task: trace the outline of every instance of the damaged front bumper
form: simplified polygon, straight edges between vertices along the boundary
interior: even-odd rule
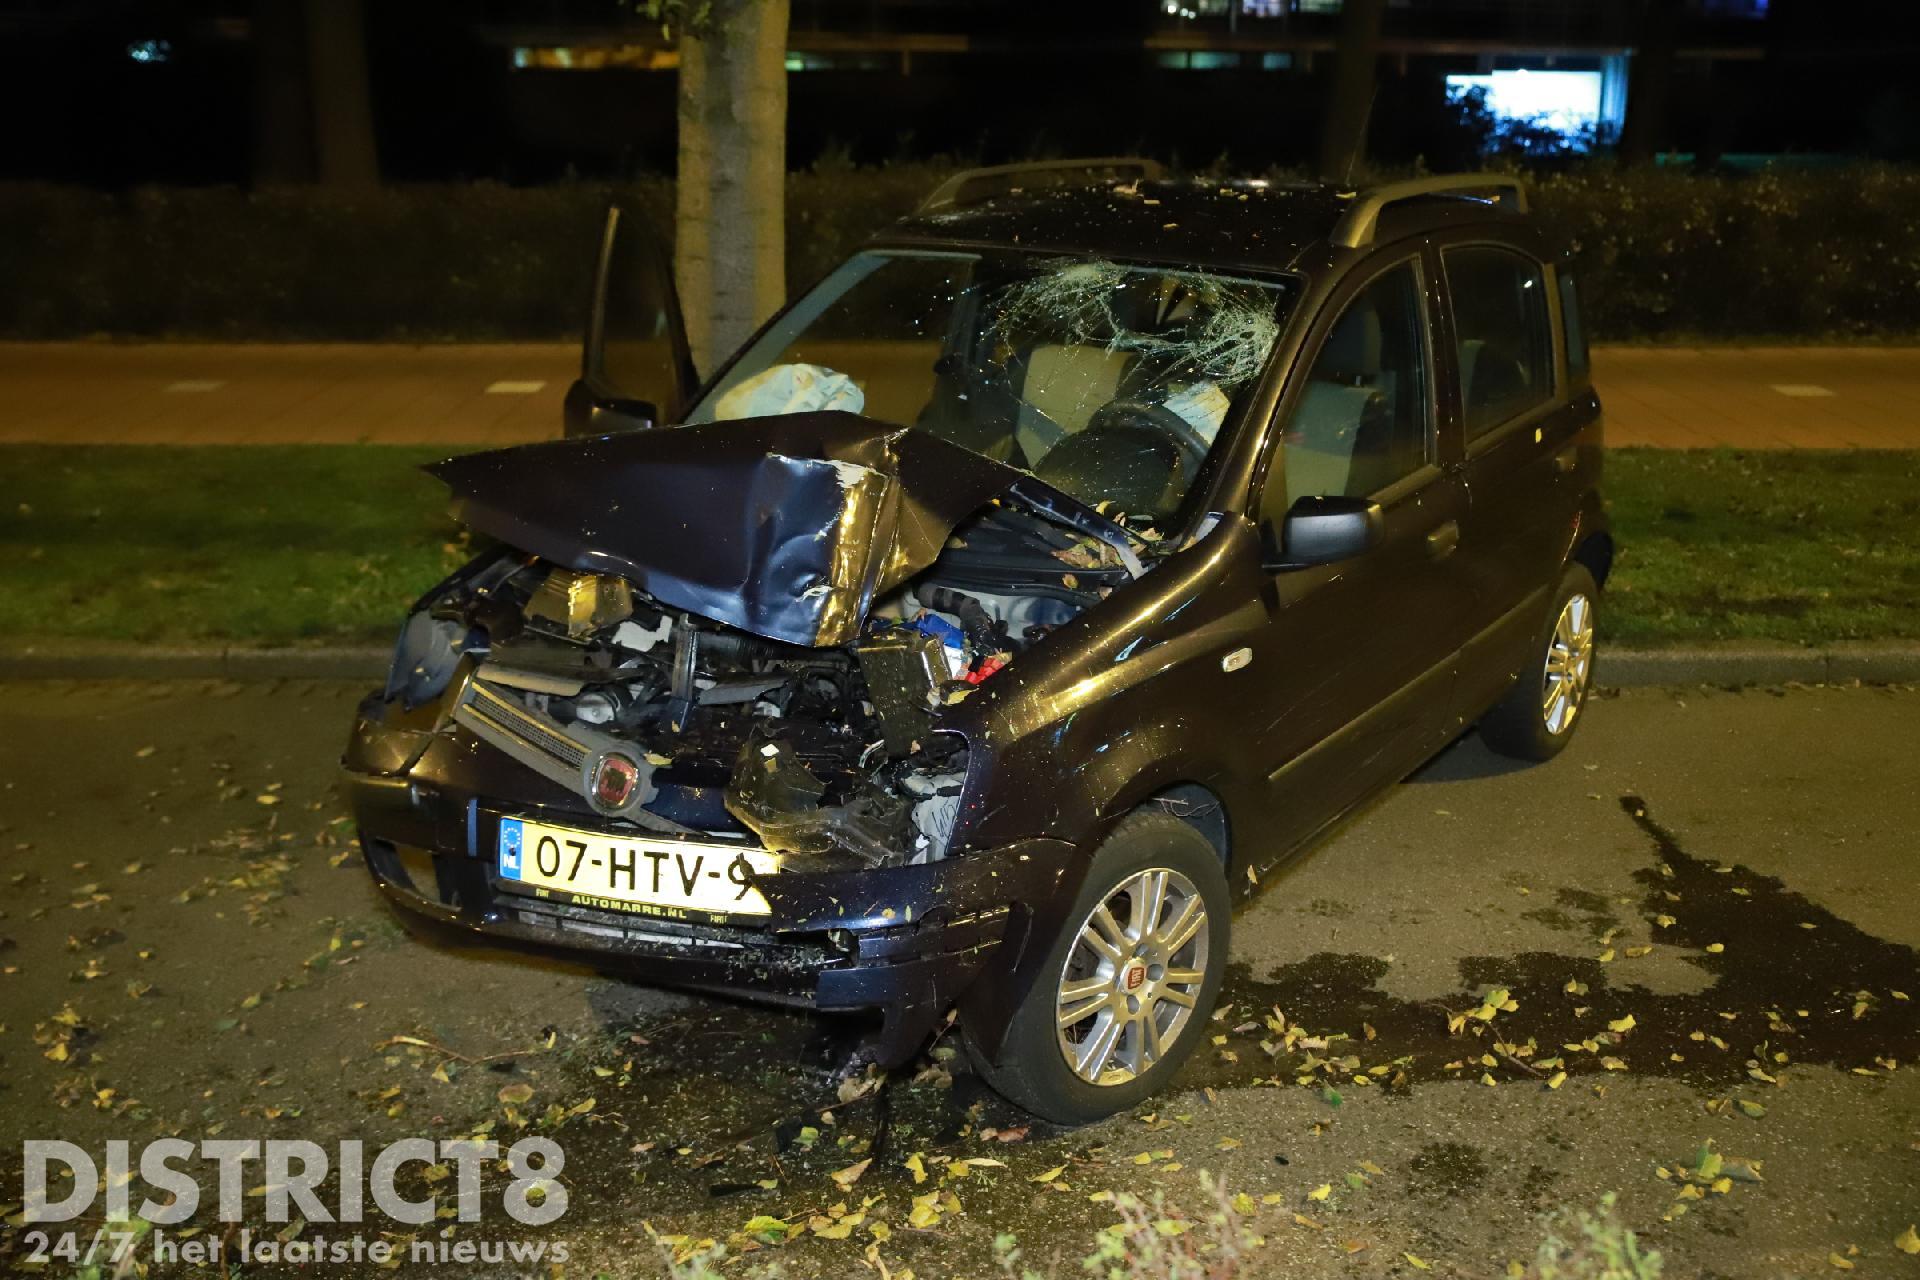
[[[495,858],[501,820],[520,816],[623,837],[634,833],[584,809],[579,799],[461,729],[389,726],[378,695],[363,704],[345,759],[346,788],[368,867],[385,897],[445,939],[575,955],[650,984],[714,991],[830,1012],[876,1012],[883,1020],[861,1048],[866,1059],[888,1066],[910,1059],[942,1016],[984,974],[1010,971],[1032,931],[1034,913],[1068,890],[1073,846],[1044,838],[907,867],[784,871],[754,880],[771,914],[716,923],[664,918],[530,896],[500,879]]]

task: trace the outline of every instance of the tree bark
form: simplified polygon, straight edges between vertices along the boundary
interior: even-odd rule
[[[252,15],[254,119],[253,179],[256,186],[308,182],[315,175],[307,87],[303,0],[255,0]]]
[[[307,53],[315,145],[320,181],[329,186],[372,187],[379,181],[366,50],[363,0],[305,0]]]
[[[1618,157],[1624,165],[1649,165],[1666,144],[1668,103],[1674,67],[1678,0],[1642,0],[1634,49],[1629,68],[1626,112],[1618,147]]]
[[[789,0],[714,0],[708,22],[680,35],[679,122],[675,273],[696,367],[707,371],[744,341],[784,301],[784,205],[787,92],[785,58],[789,16]]]
[[[1377,54],[1385,0],[1343,0],[1335,61],[1326,103],[1319,159],[1320,174],[1326,181],[1347,184],[1364,154],[1377,74]]]

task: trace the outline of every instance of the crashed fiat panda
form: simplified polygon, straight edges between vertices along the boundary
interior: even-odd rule
[[[697,388],[660,260],[630,215],[610,214],[569,438],[438,462],[459,517],[492,548],[427,593],[406,620],[388,684],[361,704],[345,760],[367,865],[393,903],[458,935],[572,954],[646,982],[730,993],[867,1018],[863,1053],[882,1065],[910,1059],[954,1010],[967,1053],[990,1084],[1038,1114],[1078,1122],[1121,1110],[1167,1082],[1204,1033],[1228,957],[1231,913],[1281,862],[1475,722],[1496,750],[1542,760],[1564,746],[1582,716],[1611,544],[1597,494],[1601,429],[1571,280],[1538,238],[1517,188],[1446,178],[1369,190],[1187,181],[1057,168],[965,174],[779,314]]]

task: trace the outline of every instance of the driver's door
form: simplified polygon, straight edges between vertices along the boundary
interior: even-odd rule
[[[656,426],[674,421],[686,409],[697,382],[672,271],[659,239],[633,207],[616,200],[607,211],[585,332],[580,378],[570,387],[565,404],[565,435],[578,436]]]

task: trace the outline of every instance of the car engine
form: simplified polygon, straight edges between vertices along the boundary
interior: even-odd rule
[[[965,741],[938,728],[938,714],[1131,576],[1110,546],[1022,509],[997,503],[957,528],[933,566],[873,604],[853,644],[817,649],[774,641],[659,603],[622,577],[579,572],[503,548],[446,584],[407,624],[387,694],[412,708],[440,699],[444,718],[579,794],[601,815],[649,831],[740,838],[751,832],[768,850],[829,865],[892,865],[941,859],[952,850],[967,768]]]

